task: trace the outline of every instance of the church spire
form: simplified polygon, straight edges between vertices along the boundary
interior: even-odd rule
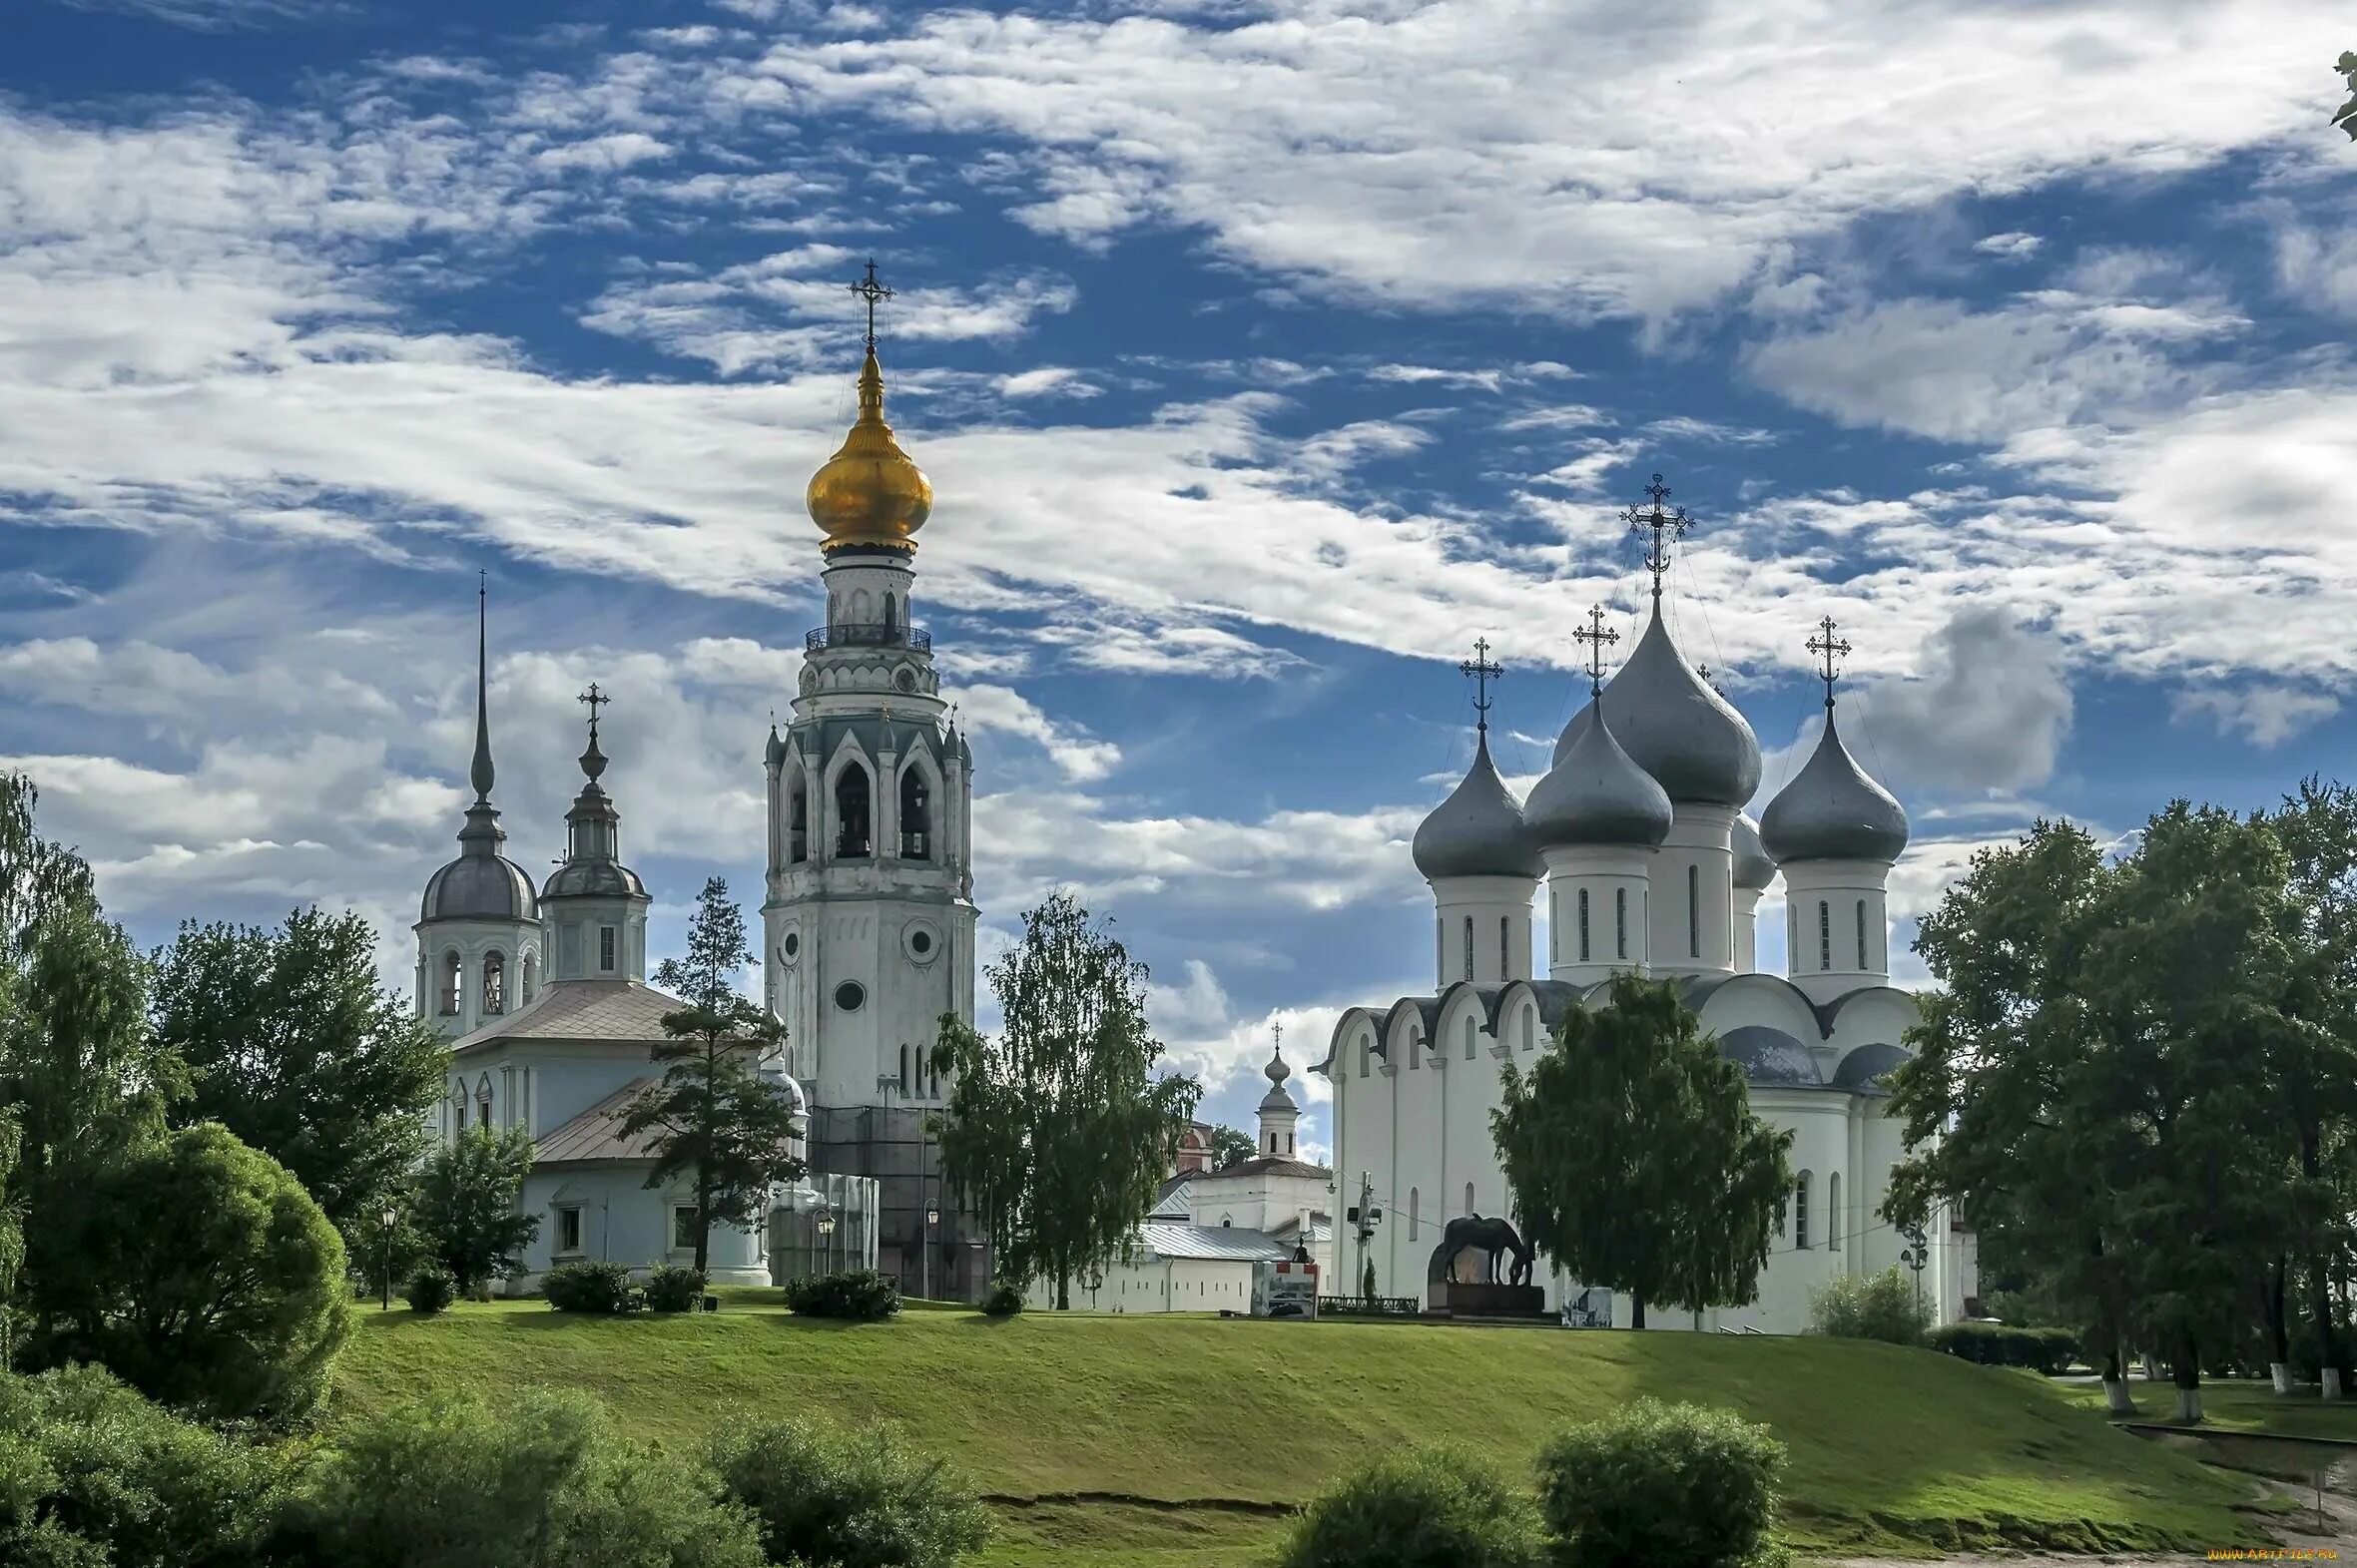
[[[488,735],[487,698],[487,573],[478,572],[478,699],[477,732],[469,780],[475,789],[478,803],[487,803],[495,776]]]

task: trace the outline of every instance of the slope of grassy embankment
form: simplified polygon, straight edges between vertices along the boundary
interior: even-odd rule
[[[1790,1448],[1785,1537],[1802,1550],[1918,1551],[1980,1544],[2198,1549],[2261,1539],[2234,1506],[2248,1497],[2242,1483],[2118,1431],[2041,1379],[1918,1350],[1830,1339],[1039,1313],[993,1322],[965,1312],[912,1311],[889,1323],[857,1326],[804,1321],[741,1297],[711,1317],[592,1319],[554,1313],[539,1302],[464,1306],[439,1318],[369,1312],[338,1364],[334,1410],[343,1418],[439,1391],[470,1390],[494,1398],[549,1384],[597,1393],[635,1433],[685,1448],[736,1415],[817,1410],[851,1423],[888,1422],[961,1467],[996,1506],[1003,1526],[988,1561],[1011,1568],[1243,1568],[1279,1531],[1282,1512],[1364,1457],[1400,1445],[1448,1439],[1476,1448],[1518,1477],[1551,1432],[1644,1394],[1722,1404],[1771,1425]]]

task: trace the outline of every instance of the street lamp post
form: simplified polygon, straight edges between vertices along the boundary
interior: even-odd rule
[[[831,1270],[834,1262],[832,1237],[836,1229],[836,1221],[831,1208],[823,1204],[817,1217],[816,1228],[821,1244],[823,1264]]]
[[[397,1211],[388,1203],[378,1213],[381,1235],[381,1304],[380,1310],[389,1311],[390,1279],[391,1271],[391,1248],[394,1228],[398,1218]]]
[[[931,1300],[930,1285],[931,1235],[939,1223],[939,1215],[937,1207],[928,1204],[923,1213],[923,1292],[926,1300]]]
[[[1911,1223],[1898,1227],[1898,1233],[1907,1244],[1900,1255],[1900,1262],[1913,1272],[1917,1308],[1921,1310],[1923,1303],[1922,1274],[1928,1262],[1928,1250],[1926,1233],[1922,1225]]]

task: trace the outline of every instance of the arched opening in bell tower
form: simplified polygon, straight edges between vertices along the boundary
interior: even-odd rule
[[[802,863],[808,858],[808,800],[805,783],[798,773],[788,785],[788,858],[790,863]]]
[[[870,777],[865,767],[855,762],[845,767],[835,784],[836,833],[835,855],[839,858],[866,858],[873,855]]]
[[[912,766],[903,770],[900,776],[898,794],[898,819],[900,834],[900,856],[907,859],[925,860],[930,858],[931,839],[929,813],[929,790],[921,771]]]

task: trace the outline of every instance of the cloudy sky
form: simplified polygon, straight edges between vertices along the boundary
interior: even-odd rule
[[[110,909],[153,942],[186,916],[271,919],[307,900],[368,913],[402,982],[417,888],[451,847],[470,733],[475,571],[490,574],[498,794],[522,864],[557,851],[585,682],[611,688],[610,776],[667,950],[704,875],[758,886],[760,745],[819,612],[803,484],[851,417],[858,327],[846,283],[872,254],[899,292],[884,321],[894,420],[938,494],[918,559],[920,610],[975,734],[978,892],[991,933],[1051,885],[1077,886],[1153,967],[1159,1027],[1226,1119],[1247,1118],[1272,1021],[1318,1048],[1337,1007],[1429,985],[1428,909],[1405,840],[1472,752],[1459,660],[1484,635],[1508,669],[1497,707],[1500,766],[1526,784],[1582,692],[1570,630],[1592,602],[1633,633],[1642,580],[1616,514],[1659,469],[1697,522],[1671,580],[1675,629],[1753,719],[1780,784],[1815,713],[1803,642],[1824,613],[1855,643],[1852,743],[1915,818],[1895,912],[1922,910],[1969,851],[2049,812],[2122,832],[2175,793],[2256,807],[2306,773],[2347,774],[2357,653],[2357,152],[2326,126],[2357,19],[2324,0],[1079,0],[1013,12],[760,0],[15,0],[0,61],[0,756],[37,776],[46,825],[94,859]]]

